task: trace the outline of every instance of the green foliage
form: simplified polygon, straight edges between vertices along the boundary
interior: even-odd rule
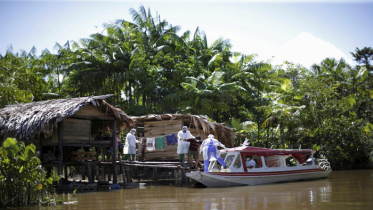
[[[36,156],[35,145],[31,144],[26,146],[23,142],[18,142],[12,138],[7,138],[3,143],[3,144],[0,148],[0,207],[3,208],[13,206],[18,206],[37,205],[41,204],[46,205],[56,205],[56,196],[54,190],[54,184],[59,181],[59,177],[52,171],[51,177],[47,177],[46,171],[41,167],[40,159]]]
[[[153,16],[150,10],[141,5],[138,11],[131,8],[132,22],[125,20],[104,24],[105,30],[78,41],[69,41],[64,45],[56,44],[54,54],[45,49],[38,58],[35,47],[29,52],[14,53],[10,47],[5,56],[0,56],[0,107],[12,104],[58,98],[111,94],[116,95],[107,101],[130,115],[145,115],[151,113],[182,113],[206,115],[214,121],[221,122],[234,128],[237,135],[233,144],[238,145],[248,138],[253,146],[277,148],[311,148],[318,151],[319,155],[330,159],[334,168],[366,168],[371,166],[369,155],[372,150],[373,98],[372,47],[357,48],[352,54],[360,65],[352,67],[342,59],[327,58],[308,69],[285,60],[283,65],[274,66],[269,62],[259,61],[256,54],[246,55],[233,51],[229,40],[222,39],[212,40],[198,27],[193,31],[180,32],[180,27],[172,25],[158,16]],[[23,173],[25,168],[19,168]]]

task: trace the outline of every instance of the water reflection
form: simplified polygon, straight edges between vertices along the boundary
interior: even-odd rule
[[[330,210],[337,209],[373,209],[372,193],[373,183],[373,170],[362,170],[360,171],[333,171],[328,179],[302,182],[297,182],[257,186],[226,188],[194,188],[167,186],[152,186],[108,192],[99,192],[78,194],[74,196],[70,194],[62,194],[61,196],[66,204],[56,207],[50,208],[44,207],[22,208],[23,209],[134,209],[179,209],[183,210],[202,209],[208,210],[221,209],[286,209],[292,210],[305,209],[326,209]]]

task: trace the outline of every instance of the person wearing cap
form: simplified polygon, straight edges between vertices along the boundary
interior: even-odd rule
[[[188,132],[187,126],[183,126],[181,131],[178,132],[178,143],[177,154],[179,154],[180,162],[183,163],[184,163],[184,155],[188,153],[190,143],[186,140],[190,139],[195,138],[190,132],[189,130]]]
[[[199,160],[199,151],[198,153],[199,148],[202,143],[201,138],[198,134],[195,139],[190,139],[186,140],[191,143],[190,144],[188,154],[188,158],[191,164],[191,168],[195,167],[194,166],[193,163],[193,157],[196,161],[195,169],[198,170],[199,170],[198,166]]]
[[[226,168],[226,165],[222,158],[220,156],[220,152],[217,147],[219,146],[225,148],[227,148],[225,146],[216,139],[215,139],[213,134],[210,134],[206,140],[204,140],[200,148],[200,154],[203,150],[204,166],[204,171],[207,172],[208,172],[209,162],[211,157],[212,157],[216,158],[221,165],[225,168]]]
[[[129,156],[131,156],[131,160],[133,161],[135,160],[136,152],[136,143],[140,142],[137,140],[136,139],[135,135],[136,133],[136,129],[131,129],[131,130],[127,135],[126,140],[126,144],[128,147],[128,154],[125,155],[124,160],[128,160]]]

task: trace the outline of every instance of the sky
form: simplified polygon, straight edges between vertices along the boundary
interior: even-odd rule
[[[78,41],[83,38],[88,38],[91,33],[102,32],[102,24],[113,22],[118,19],[133,21],[128,9],[133,8],[138,10],[141,5],[150,10],[153,16],[158,14],[170,24],[181,26],[180,34],[188,30],[194,33],[197,27],[206,33],[209,45],[219,38],[229,39],[232,46],[232,51],[248,54],[257,54],[257,61],[269,61],[275,65],[280,65],[286,60],[308,68],[315,63],[319,63],[327,57],[339,59],[343,58],[352,65],[356,65],[350,52],[354,52],[356,48],[373,47],[372,39],[373,29],[372,25],[373,15],[373,0],[304,0],[300,1],[290,0],[203,0],[175,1],[171,0],[121,1],[78,0],[74,1],[62,0],[46,0],[42,1],[30,0],[0,0],[0,54],[4,55],[11,45],[14,53],[23,50],[30,51],[34,45],[39,55],[46,48],[53,52],[53,46],[57,43],[62,45],[69,40]]]

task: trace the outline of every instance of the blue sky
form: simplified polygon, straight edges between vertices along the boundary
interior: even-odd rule
[[[230,40],[234,51],[250,54],[254,53],[258,54],[257,60],[269,60],[274,64],[280,64],[285,60],[301,64],[308,68],[314,63],[318,63],[327,57],[344,58],[354,65],[350,53],[357,47],[373,47],[372,39],[373,1],[368,0],[352,1],[347,0],[307,1],[303,2],[278,0],[216,1],[209,0],[195,1],[150,0],[144,1],[33,1],[12,1],[0,0],[0,54],[4,55],[11,43],[16,53],[22,49],[29,51],[34,45],[39,53],[46,48],[53,52],[53,47],[56,42],[63,44],[68,40],[78,41],[82,38],[87,38],[91,34],[102,30],[102,24],[120,19],[132,20],[129,12],[130,8],[138,9],[141,4],[150,9],[153,15],[157,13],[171,24],[181,26],[181,32],[188,30],[194,32],[197,26],[206,33],[210,44],[220,37]]]

